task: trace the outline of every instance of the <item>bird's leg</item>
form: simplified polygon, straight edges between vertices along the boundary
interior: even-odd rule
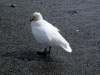
[[[49,47],[49,51],[47,51],[47,48],[45,48],[44,53],[46,54],[50,54],[51,46]]]
[[[50,54],[51,47],[50,45],[48,54]]]
[[[50,54],[51,47],[50,45],[49,50],[48,52],[46,47],[45,50],[42,52],[37,52],[37,54],[42,55]]]
[[[48,54],[47,48],[45,48],[45,50],[41,52],[37,52],[38,55],[44,55]]]
[[[44,51],[45,51],[46,53],[47,49],[46,47]]]
[[[50,52],[46,50],[48,49],[46,48],[45,47],[44,54],[50,54]]]
[[[45,48],[46,49],[42,52],[45,54],[48,54],[47,48]]]

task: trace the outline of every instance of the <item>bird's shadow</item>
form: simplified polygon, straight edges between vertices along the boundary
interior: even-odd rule
[[[16,51],[14,52],[6,53],[0,56],[3,57],[12,57],[20,59],[24,61],[24,60],[29,61],[33,60],[34,61],[38,61],[51,62],[53,61],[51,57],[49,56],[51,55],[39,55],[38,56],[37,51]]]

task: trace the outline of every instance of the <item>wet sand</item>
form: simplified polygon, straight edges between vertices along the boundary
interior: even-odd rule
[[[75,0],[77,1],[69,0],[59,0],[55,1],[55,0],[50,1],[44,0],[17,0],[19,1],[13,0],[0,0],[0,75],[99,75],[100,73],[100,23],[100,1],[98,0]],[[37,55],[36,51],[43,51],[44,47],[35,40],[32,34],[30,24],[30,19],[32,15],[35,11],[39,12],[43,15],[44,19],[51,23],[59,29],[61,30],[60,32],[63,36],[70,44],[73,50],[72,54],[65,52],[62,48],[58,47],[52,47],[51,54],[46,56],[38,55]],[[16,5],[14,6],[16,7],[11,7],[12,4]]]

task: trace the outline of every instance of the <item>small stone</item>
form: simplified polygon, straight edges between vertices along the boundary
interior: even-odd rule
[[[11,7],[15,7],[15,5],[11,5]]]
[[[74,13],[78,13],[78,11],[73,11]]]

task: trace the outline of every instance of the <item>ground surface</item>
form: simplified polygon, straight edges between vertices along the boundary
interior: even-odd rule
[[[4,0],[0,0],[0,75],[100,75],[100,0],[50,0]],[[61,30],[60,32],[70,44],[73,50],[71,54],[58,47],[53,47],[51,51],[51,54],[47,56],[40,56],[36,54],[36,51],[42,51],[44,48],[41,44],[37,43],[37,42],[34,38],[31,31],[30,22],[29,22],[32,15],[35,11],[41,12],[42,16],[43,14],[44,19],[51,23],[59,29]],[[15,7],[11,7],[12,4],[15,4]]]

